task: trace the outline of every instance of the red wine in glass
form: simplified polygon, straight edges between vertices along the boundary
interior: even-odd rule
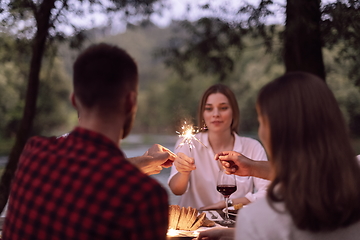
[[[228,197],[237,190],[237,189],[236,185],[217,185],[217,191],[221,193],[221,194],[225,196],[223,197]]]

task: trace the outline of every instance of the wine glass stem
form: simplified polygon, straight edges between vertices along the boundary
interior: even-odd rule
[[[225,213],[225,220],[229,220],[228,209],[228,201],[229,197],[227,197],[229,196],[225,197],[225,203],[226,207],[225,210],[226,208]]]

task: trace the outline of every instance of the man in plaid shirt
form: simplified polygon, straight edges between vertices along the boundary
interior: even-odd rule
[[[106,44],[98,44],[90,47],[79,56],[74,65],[74,93],[71,98],[73,104],[81,116],[78,126],[66,137],[55,138],[32,137],[24,148],[12,186],[7,214],[3,229],[3,239],[37,239],[79,240],[86,239],[155,239],[166,239],[168,220],[168,200],[166,192],[156,181],[149,177],[128,161],[119,147],[120,140],[127,136],[130,131],[135,114],[138,83],[137,63],[123,50]],[[175,160],[168,152],[162,152],[163,161],[168,159]]]

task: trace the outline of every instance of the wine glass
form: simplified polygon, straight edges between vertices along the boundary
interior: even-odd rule
[[[217,191],[224,195],[226,207],[225,210],[225,217],[223,221],[219,222],[222,225],[231,225],[235,223],[235,221],[229,218],[228,211],[228,202],[229,196],[237,190],[235,175],[231,174],[231,175],[226,174],[224,170],[225,169],[223,169],[219,171],[219,172],[217,180]]]

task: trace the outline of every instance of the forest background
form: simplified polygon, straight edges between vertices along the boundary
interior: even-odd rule
[[[162,57],[158,54],[161,49],[168,45],[170,40],[179,34],[179,22],[172,22],[168,27],[160,28],[147,20],[138,25],[128,25],[125,33],[111,34],[108,28],[98,28],[87,31],[84,35],[85,40],[82,48],[94,43],[105,42],[119,46],[127,50],[135,59],[139,65],[140,79],[140,85],[138,99],[138,110],[134,127],[131,133],[151,136],[155,134],[175,136],[175,132],[185,120],[195,124],[198,102],[202,94],[207,87],[220,81],[217,75],[200,72],[193,63],[186,65],[186,71],[192,75],[188,78],[180,75],[174,69],[167,67]],[[72,63],[80,50],[70,49],[67,44],[62,44],[56,55],[49,50],[46,54],[40,76],[41,81],[37,105],[37,114],[34,121],[32,135],[60,135],[71,130],[77,124],[77,113],[70,104],[69,97],[71,90]],[[262,43],[262,39],[249,38],[245,40],[246,46],[236,60],[234,70],[221,81],[230,87],[235,92],[240,108],[242,134],[257,137],[257,121],[255,107],[257,92],[263,85],[284,73],[284,66],[275,51],[270,53]],[[12,54],[9,61],[2,63],[0,74],[0,155],[7,155],[12,147],[17,128],[21,119],[25,98],[26,79],[29,57],[25,54],[28,50],[10,49],[16,46],[15,39],[2,33],[1,38],[7,43],[8,48],[0,48],[0,56],[5,57],[10,50]],[[334,93],[348,123],[357,153],[360,153],[359,145],[360,129],[360,90],[348,76],[349,65],[347,61],[337,61],[338,52],[336,47],[332,49],[323,49],[324,60],[327,79],[327,83]],[[149,137],[148,141],[154,141]],[[187,33],[181,32],[182,36]]]

